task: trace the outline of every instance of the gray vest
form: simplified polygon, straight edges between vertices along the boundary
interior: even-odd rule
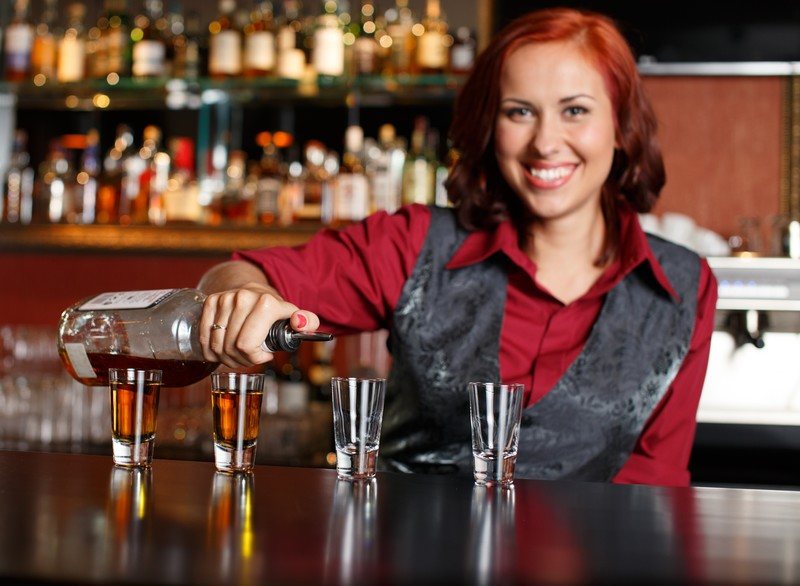
[[[648,236],[650,246],[680,298],[677,303],[657,284],[647,264],[640,265],[608,293],[583,350],[554,388],[536,403],[523,411],[516,477],[609,481],[628,459],[645,424],[676,375],[687,352],[694,327],[700,264],[696,254],[653,236]],[[404,286],[395,311],[389,344],[394,358],[388,384],[380,452],[384,469],[414,472],[444,472],[471,473],[471,446],[467,384],[471,381],[499,381],[499,342],[507,288],[506,257],[497,253],[483,262],[453,270],[443,268],[469,233],[459,227],[451,210],[433,208],[429,232],[412,274]]]

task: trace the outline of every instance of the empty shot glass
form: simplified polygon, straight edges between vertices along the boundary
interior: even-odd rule
[[[468,384],[470,405],[474,479],[476,484],[508,486],[512,484],[517,454],[522,400],[524,392],[524,384],[504,384],[480,382],[472,382]]]
[[[368,379],[335,377],[331,381],[332,390],[334,433],[336,452],[337,474],[340,479],[351,480],[369,479],[375,477],[383,413],[386,379]]]
[[[146,467],[151,466],[154,450],[157,414],[162,378],[162,370],[146,370],[130,368],[110,368],[109,373],[109,384],[111,400],[112,430],[112,446],[113,460],[116,465],[127,467]]]
[[[212,411],[213,419],[215,464],[218,471],[231,473],[251,471],[254,465],[259,431],[261,408],[265,375],[225,372],[212,374]]]

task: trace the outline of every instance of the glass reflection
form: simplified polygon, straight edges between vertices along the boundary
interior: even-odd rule
[[[217,567],[221,578],[225,580],[243,580],[253,569],[252,560],[254,551],[253,506],[254,478],[249,474],[228,474],[216,472],[213,479],[208,531],[209,542],[217,555]]]
[[[505,579],[513,579],[517,556],[515,519],[516,496],[514,487],[503,488],[492,486],[473,486],[468,547],[469,573],[477,584],[494,584]]]
[[[111,545],[110,553],[112,565],[120,572],[129,572],[140,564],[149,524],[152,514],[152,469],[128,468],[112,467],[110,479],[110,493],[107,512],[108,541]]]
[[[356,584],[376,580],[375,570],[378,566],[377,512],[378,498],[377,480],[373,479],[367,481],[351,482],[343,480],[337,480],[329,522],[325,559],[325,582]]]

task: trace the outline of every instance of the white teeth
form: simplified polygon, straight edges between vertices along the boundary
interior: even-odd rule
[[[544,181],[553,182],[569,175],[572,171],[571,167],[559,167],[555,168],[539,169],[530,168],[529,171],[532,175]]]

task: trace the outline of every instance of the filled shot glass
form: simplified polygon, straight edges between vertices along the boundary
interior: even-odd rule
[[[110,368],[109,373],[109,382],[111,401],[112,429],[112,452],[115,465],[127,467],[147,467],[151,465],[153,456],[156,431],[156,423],[160,391],[162,384],[162,370],[146,370],[130,368]]]
[[[336,452],[337,474],[340,479],[349,480],[371,479],[375,477],[383,413],[386,379],[368,379],[335,377],[331,381],[332,390],[334,433]]]
[[[259,432],[261,408],[265,375],[226,372],[212,374],[212,411],[213,417],[215,465],[218,471],[230,473],[251,471],[254,465]]]
[[[468,384],[470,406],[474,480],[477,485],[491,485],[510,486],[513,482],[514,471],[516,463],[524,384],[505,384],[478,382],[472,382]]]

